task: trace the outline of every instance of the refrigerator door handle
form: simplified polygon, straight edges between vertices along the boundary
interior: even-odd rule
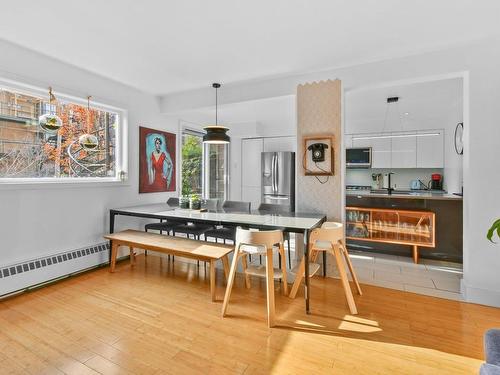
[[[277,157],[276,153],[273,153],[273,159],[271,163],[272,164],[271,171],[271,183],[273,191],[273,194],[276,194],[277,187],[276,184],[276,157]]]
[[[274,173],[275,181],[275,194],[278,194],[280,189],[279,182],[279,155],[280,154],[276,153],[275,164],[275,175]]]

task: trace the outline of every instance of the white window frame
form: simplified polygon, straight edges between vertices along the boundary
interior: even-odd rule
[[[80,177],[76,178],[68,177],[44,177],[10,178],[0,177],[0,189],[11,188],[22,188],[23,186],[30,188],[36,185],[42,186],[73,185],[81,186],[86,184],[90,186],[113,185],[117,184],[122,185],[128,185],[128,113],[125,109],[96,101],[92,101],[92,108],[117,113],[119,118],[116,134],[115,145],[116,149],[115,154],[115,175],[108,177]],[[48,97],[48,89],[3,78],[0,78],[0,86],[6,90],[11,90],[16,93],[41,97]],[[87,106],[87,98],[80,97],[64,93],[58,90],[54,86],[53,91],[58,100],[84,106]]]

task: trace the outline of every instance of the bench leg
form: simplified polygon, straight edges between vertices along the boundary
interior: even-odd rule
[[[111,256],[110,272],[114,272],[116,263],[117,253],[118,247],[119,245],[115,239],[112,243]]]
[[[210,286],[212,302],[215,302],[216,300],[216,273],[215,262],[216,261],[212,260],[210,262]]]
[[[130,254],[130,265],[133,266],[136,264],[136,260],[134,250],[132,246],[129,246]]]
[[[228,280],[229,276],[230,267],[229,266],[229,260],[227,255],[226,255],[222,257],[222,260],[224,271],[226,281]]]

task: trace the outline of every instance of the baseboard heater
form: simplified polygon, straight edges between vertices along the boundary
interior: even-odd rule
[[[109,252],[109,243],[98,244],[74,250],[67,251],[41,257],[6,266],[0,266],[0,298],[31,287],[92,268],[108,262]]]

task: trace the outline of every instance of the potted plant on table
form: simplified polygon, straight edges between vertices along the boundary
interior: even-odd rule
[[[201,203],[200,196],[196,194],[192,194],[194,195],[191,195],[189,203],[190,207],[190,209],[197,210],[201,209]]]
[[[179,207],[182,209],[189,209],[190,204],[190,200],[188,196],[184,195],[180,197],[179,203]]]

